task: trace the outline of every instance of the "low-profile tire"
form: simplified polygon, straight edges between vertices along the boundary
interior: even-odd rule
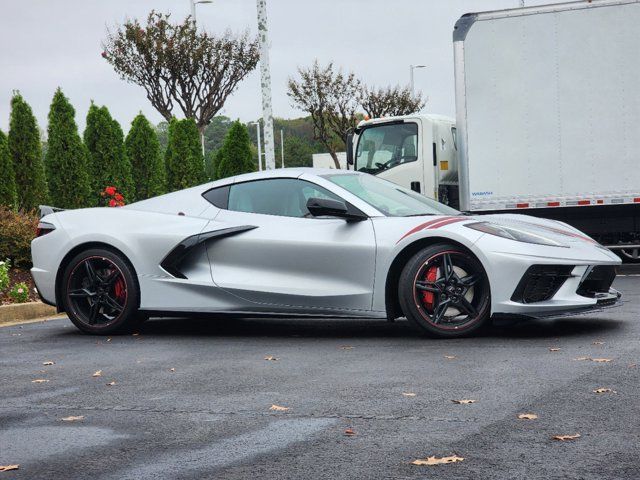
[[[477,331],[486,324],[490,315],[490,291],[488,278],[480,262],[471,254],[458,246],[446,244],[436,244],[425,248],[414,255],[406,264],[401,274],[398,287],[399,301],[403,312],[412,326],[421,333],[436,337],[451,338],[465,336]]]
[[[66,267],[62,277],[62,284],[60,289],[64,310],[77,328],[87,334],[108,335],[127,333],[139,326],[141,316],[138,315],[139,289],[133,269],[128,262],[117,253],[104,249],[95,248],[83,251],[74,257]]]

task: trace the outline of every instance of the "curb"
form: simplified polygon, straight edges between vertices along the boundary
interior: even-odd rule
[[[7,326],[30,321],[41,320],[58,315],[56,308],[45,304],[41,302],[28,302],[28,303],[4,305],[0,306],[0,326]]]

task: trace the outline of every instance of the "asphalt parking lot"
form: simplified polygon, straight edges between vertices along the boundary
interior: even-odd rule
[[[416,337],[405,322],[279,319],[261,320],[154,320],[145,324],[137,335],[106,338],[81,335],[66,319],[0,328],[0,465],[19,464],[19,470],[0,472],[0,479],[266,479],[346,478],[585,479],[639,478],[640,474],[640,287],[640,275],[618,277],[614,286],[625,293],[624,306],[589,316],[497,326],[478,338],[442,341]],[[435,466],[412,466],[413,460],[454,455],[465,459],[458,463]],[[553,435],[581,435],[569,441],[553,440]],[[538,415],[533,421],[517,418],[523,412]],[[593,393],[602,387],[617,392]],[[465,405],[451,400],[476,400]],[[271,410],[272,404],[289,410]]]

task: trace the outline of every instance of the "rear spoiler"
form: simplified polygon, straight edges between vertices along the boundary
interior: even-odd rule
[[[39,208],[40,218],[42,218],[47,215],[60,211],[64,211],[66,209],[44,205],[40,205]]]

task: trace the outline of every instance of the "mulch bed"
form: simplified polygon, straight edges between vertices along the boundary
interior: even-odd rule
[[[9,272],[10,281],[10,285],[9,289],[13,287],[16,283],[25,282],[29,288],[29,301],[39,301],[39,298],[35,290],[35,284],[29,271],[15,268],[11,268]],[[14,303],[12,299],[5,293],[0,293],[0,305],[4,305]]]

